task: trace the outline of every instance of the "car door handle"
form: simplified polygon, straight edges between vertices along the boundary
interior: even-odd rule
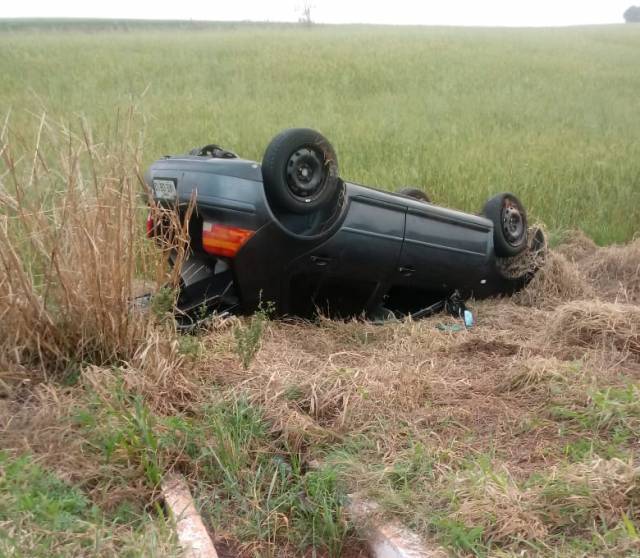
[[[315,256],[315,255],[310,257],[311,261],[317,265],[319,267],[324,267],[328,265],[332,260],[332,258],[321,256]]]
[[[399,266],[398,271],[404,276],[411,276],[416,270],[414,267],[410,266]]]

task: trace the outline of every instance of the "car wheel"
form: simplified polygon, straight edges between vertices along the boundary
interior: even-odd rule
[[[522,252],[527,246],[527,221],[526,212],[521,202],[512,193],[501,193],[488,200],[481,213],[494,223],[494,247],[496,255],[503,257],[512,257]]]
[[[333,148],[326,138],[316,131],[309,129],[296,128],[285,130],[272,139],[265,152],[262,164],[262,174],[267,196],[282,209],[301,214],[310,213],[320,208],[332,200],[339,186],[338,167],[337,157]]]
[[[417,188],[411,187],[405,187],[398,189],[396,193],[419,200],[427,203],[431,203],[429,196],[422,190]]]

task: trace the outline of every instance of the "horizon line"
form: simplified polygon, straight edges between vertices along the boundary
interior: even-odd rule
[[[438,23],[382,23],[360,22],[330,22],[314,21],[310,24],[298,21],[276,20],[254,20],[250,19],[236,20],[190,19],[121,17],[56,16],[26,16],[4,17],[0,16],[0,23],[11,22],[66,22],[70,23],[91,22],[100,22],[104,23],[113,22],[155,23],[218,24],[224,24],[278,25],[287,25],[304,27],[323,26],[357,26],[380,27],[423,27],[432,28],[436,27],[457,28],[498,29],[560,29],[586,27],[625,26],[630,25],[624,21],[612,22],[590,23],[530,25],[489,24],[460,24]]]

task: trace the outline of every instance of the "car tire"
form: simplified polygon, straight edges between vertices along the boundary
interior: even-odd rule
[[[411,187],[405,187],[398,189],[396,193],[422,201],[427,203],[431,203],[429,196],[422,190],[417,188]]]
[[[494,249],[497,256],[502,257],[514,257],[526,249],[528,241],[528,231],[526,211],[517,197],[510,193],[501,193],[488,200],[481,213],[494,223]]]
[[[326,138],[316,131],[303,128],[286,129],[272,139],[265,152],[262,163],[262,176],[268,198],[282,210],[303,214],[314,212],[333,200],[339,187],[338,163],[336,154],[332,146]]]

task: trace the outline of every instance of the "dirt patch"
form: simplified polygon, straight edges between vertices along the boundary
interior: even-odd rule
[[[511,356],[516,354],[520,351],[521,347],[515,344],[507,343],[498,340],[488,341],[480,339],[473,339],[458,346],[457,349],[460,353],[468,355],[476,355],[480,353],[488,355],[505,356]]]

